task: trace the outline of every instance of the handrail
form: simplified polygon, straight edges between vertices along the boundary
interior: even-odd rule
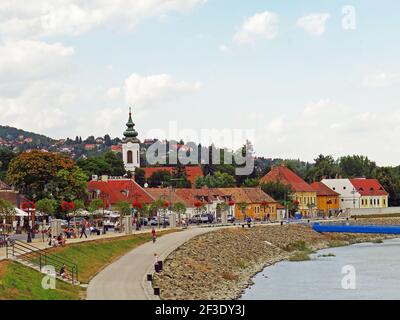
[[[7,243],[6,252],[7,257],[11,255],[35,264],[39,266],[42,270],[42,265],[46,265],[48,264],[52,265],[56,268],[60,268],[64,265],[66,265],[70,271],[72,278],[72,283],[75,283],[75,280],[78,281],[78,265],[72,262],[68,259],[63,258],[50,254],[46,251],[24,243],[18,240],[14,239]]]
[[[19,240],[13,240],[14,242],[20,246],[32,251],[39,252],[49,257],[52,256],[56,258],[62,262],[67,263],[74,264],[74,262],[68,259],[60,257],[58,257],[53,254],[49,253],[46,251],[42,249],[40,249],[36,247],[25,243]]]

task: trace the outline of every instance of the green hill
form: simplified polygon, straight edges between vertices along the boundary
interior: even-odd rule
[[[24,136],[24,139],[28,138],[32,138],[32,144],[36,146],[48,146],[54,143],[55,140],[50,138],[46,136],[23,130],[8,126],[1,126],[0,124],[0,138],[1,138],[8,141],[18,141],[20,136]]]

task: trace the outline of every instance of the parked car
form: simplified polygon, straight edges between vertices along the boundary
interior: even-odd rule
[[[196,223],[201,223],[201,219],[200,215],[196,215],[192,216],[189,220],[190,223],[194,223],[198,224]]]
[[[234,223],[236,219],[235,218],[233,215],[228,215],[227,220],[229,222]]]

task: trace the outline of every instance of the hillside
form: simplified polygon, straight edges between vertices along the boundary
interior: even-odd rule
[[[32,143],[33,145],[40,146],[48,146],[54,143],[56,141],[46,136],[23,130],[8,126],[1,126],[0,124],[0,139],[11,142],[12,141],[23,141],[27,139],[28,139],[29,143]],[[31,139],[32,141],[29,140]]]

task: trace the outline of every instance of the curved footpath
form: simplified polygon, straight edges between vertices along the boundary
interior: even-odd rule
[[[156,299],[150,292],[151,288],[145,279],[146,275],[154,270],[154,253],[157,253],[161,260],[165,259],[167,256],[183,244],[194,237],[203,234],[220,229],[216,227],[214,228],[195,228],[173,233],[160,237],[155,244],[150,242],[140,246],[107,267],[91,280],[87,289],[87,300],[143,300]]]

